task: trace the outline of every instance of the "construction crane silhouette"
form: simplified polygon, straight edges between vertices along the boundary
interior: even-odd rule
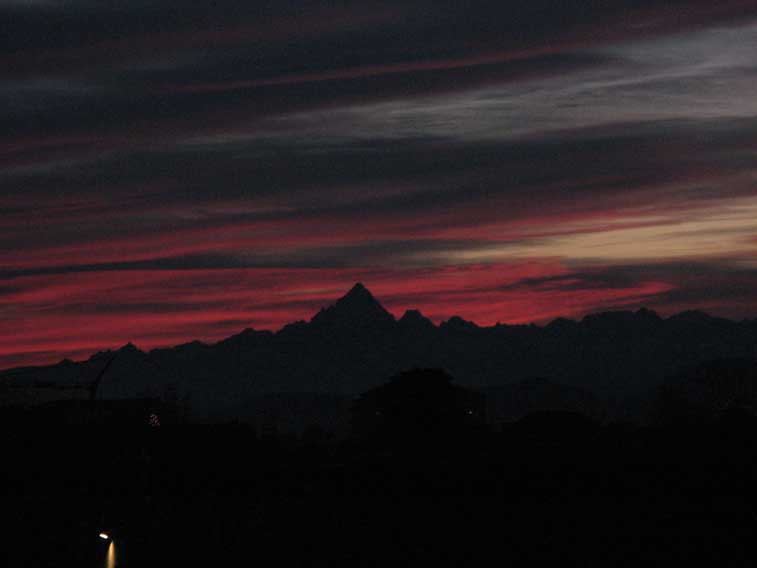
[[[119,354],[119,351],[115,351],[113,355],[108,360],[89,387],[89,422],[94,424],[96,413],[96,400],[97,390],[106,374]]]
[[[96,415],[97,403],[97,394],[100,387],[105,376],[112,366],[114,362],[124,350],[123,349],[119,349],[112,354],[97,375],[94,380],[90,383],[88,388],[89,392],[89,404],[90,422],[94,423]],[[147,361],[151,366],[158,370],[158,372],[163,373],[163,369],[159,365],[151,361]]]
[[[96,398],[97,390],[101,383],[104,376],[112,365],[112,364],[119,354],[119,351],[116,351],[108,360],[89,387],[90,401],[93,405]]]

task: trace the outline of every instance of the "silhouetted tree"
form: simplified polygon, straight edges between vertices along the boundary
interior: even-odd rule
[[[453,378],[441,369],[414,369],[397,374],[386,384],[375,388],[361,395],[353,404],[352,421],[353,431],[357,436],[386,438],[396,440],[424,438],[428,439],[456,437],[480,428],[483,424],[485,408],[483,395],[452,383]]]

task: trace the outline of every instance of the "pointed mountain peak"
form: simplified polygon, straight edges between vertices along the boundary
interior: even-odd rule
[[[143,352],[131,342],[130,342],[117,350],[117,353],[121,356],[125,355],[129,356],[144,355],[144,352]]]
[[[412,309],[406,311],[399,321],[399,322],[403,327],[424,328],[430,328],[434,327],[433,322],[424,316],[419,310]]]
[[[385,314],[390,315],[376,299],[372,294],[362,283],[357,282],[350,290],[347,294],[338,300],[333,307],[338,307],[342,309],[348,309],[366,311],[379,311]]]
[[[376,301],[371,292],[365,287],[363,283],[358,282],[339,300],[348,300],[346,299],[355,300],[372,301]]]
[[[468,321],[459,316],[454,315],[446,321],[441,323],[440,327],[444,329],[451,330],[470,331],[480,329],[474,322]]]
[[[395,322],[394,317],[382,306],[362,283],[356,283],[348,293],[339,299],[331,306],[323,309],[312,318],[311,322],[317,324],[362,325],[372,323],[382,323]]]

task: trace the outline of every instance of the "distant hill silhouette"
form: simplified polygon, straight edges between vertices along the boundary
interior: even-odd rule
[[[116,357],[98,387],[98,397],[108,399],[151,397],[172,397],[187,401],[196,419],[235,415],[253,399],[262,400],[267,395],[325,395],[346,400],[379,385],[401,371],[416,367],[444,369],[462,385],[484,389],[509,388],[524,400],[525,410],[587,411],[593,400],[621,400],[650,392],[684,369],[717,359],[757,359],[757,320],[732,321],[690,311],[664,319],[647,309],[592,314],[578,321],[561,318],[546,325],[500,325],[482,327],[455,316],[437,326],[416,310],[409,310],[398,320],[379,303],[365,286],[358,284],[344,296],[309,320],[289,324],[277,332],[248,329],[212,345],[196,342],[144,353],[131,344],[118,350],[99,353],[82,362],[63,361],[51,366],[10,369],[0,373],[0,394],[5,404],[22,397],[29,404],[29,390],[45,385],[48,390],[81,389],[91,384],[112,357]],[[526,379],[544,377],[550,381],[533,387],[528,399]],[[509,415],[523,414],[522,409],[510,408]]]

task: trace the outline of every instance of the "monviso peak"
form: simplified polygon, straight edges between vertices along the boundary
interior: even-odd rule
[[[388,325],[395,322],[394,317],[382,306],[362,283],[357,283],[347,294],[338,300],[331,306],[323,309],[312,318],[311,322],[316,325],[344,326]]]

